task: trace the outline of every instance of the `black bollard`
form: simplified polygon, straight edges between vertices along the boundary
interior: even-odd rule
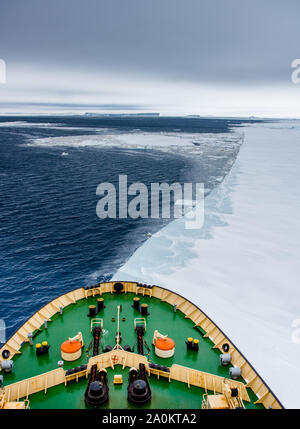
[[[104,309],[104,299],[102,298],[98,298],[97,301],[97,313],[98,313],[102,310]]]
[[[141,311],[140,308],[140,298],[136,297],[133,300],[133,308],[139,312]]]
[[[144,317],[145,316],[149,315],[148,308],[148,304],[143,303],[141,306],[141,313]]]
[[[88,316],[90,317],[94,317],[96,314],[96,306],[94,305],[90,305],[89,308],[89,312]]]

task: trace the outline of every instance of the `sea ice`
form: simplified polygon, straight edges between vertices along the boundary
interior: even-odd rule
[[[300,123],[296,121],[281,121],[276,124],[258,124],[245,127],[245,140],[234,166],[225,180],[205,198],[205,221],[202,230],[185,230],[185,219],[176,219],[146,241],[114,276],[114,280],[133,280],[160,285],[178,292],[195,303],[215,321],[253,365],[269,386],[287,408],[300,408],[298,389],[300,378],[300,342],[295,341],[295,320],[300,319],[300,244],[300,172],[299,168],[300,150]]]

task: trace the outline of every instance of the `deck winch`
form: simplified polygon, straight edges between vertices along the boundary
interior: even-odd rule
[[[128,400],[134,403],[139,405],[148,402],[151,398],[152,393],[148,381],[146,373],[145,365],[141,363],[139,365],[139,372],[136,368],[132,367],[129,372],[128,398]]]
[[[91,371],[91,376],[87,388],[85,392],[85,401],[87,405],[92,406],[98,406],[103,404],[107,402],[109,398],[109,389],[107,381],[107,372],[104,368],[97,372],[97,365],[93,365]]]

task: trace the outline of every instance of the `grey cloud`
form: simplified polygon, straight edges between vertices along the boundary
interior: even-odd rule
[[[298,32],[300,11],[300,3],[296,0],[254,0],[250,1],[240,0],[150,0],[53,0],[49,1],[31,0],[11,0],[1,4],[0,27],[0,58],[4,58],[8,62],[19,62],[24,64],[37,63],[47,67],[63,66],[80,70],[109,71],[131,74],[140,74],[173,80],[233,82],[286,82],[290,75],[290,64],[292,59],[300,56]]]

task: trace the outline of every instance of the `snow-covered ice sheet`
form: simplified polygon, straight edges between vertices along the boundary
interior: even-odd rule
[[[300,344],[292,341],[292,321],[300,318],[300,122],[285,122],[274,124],[253,125],[245,128],[245,140],[234,166],[224,181],[205,200],[205,221],[202,230],[186,230],[184,219],[175,220],[144,243],[115,275],[114,280],[136,280],[169,288],[183,295],[195,303],[214,320],[249,360],[286,408],[300,408],[300,397],[298,393],[300,378]]]

